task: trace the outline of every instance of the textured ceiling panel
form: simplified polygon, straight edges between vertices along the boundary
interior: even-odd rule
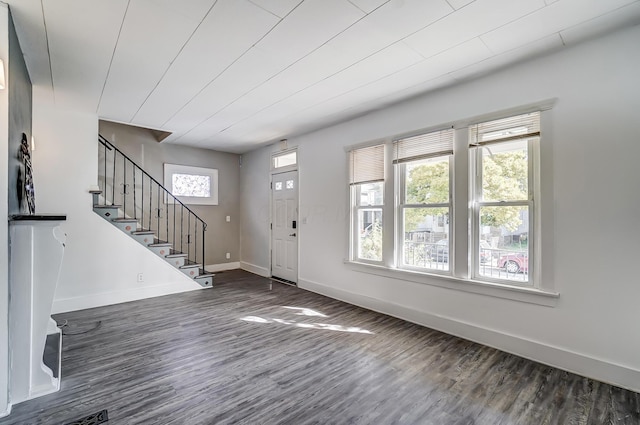
[[[544,0],[522,0],[518,1],[508,0],[478,0],[459,11],[444,18],[407,38],[406,43],[426,57],[430,57],[445,50],[483,34],[497,27],[511,22],[545,6]]]
[[[496,29],[482,36],[483,40],[494,53],[500,53],[510,50],[579,24],[593,19],[623,6],[635,2],[632,0],[561,0],[502,27]]]
[[[54,2],[44,2],[43,4],[50,51],[52,76],[56,101],[71,108],[95,112],[104,86],[111,60],[128,3],[126,0],[115,0],[107,2],[93,1],[79,2],[75,0],[59,0]]]
[[[101,116],[109,116],[115,120],[127,122],[132,119],[136,112],[160,80],[200,22],[184,15],[175,13],[174,7],[167,7],[166,3],[155,0],[137,0],[130,3],[122,28],[98,111]],[[140,51],[145,51],[145,55],[140,55]]]
[[[188,0],[8,0],[35,90],[64,107],[87,113],[98,113],[99,117],[173,133],[163,142],[240,152],[353,117],[422,93],[476,77],[616,29],[640,23],[640,0]]]
[[[209,13],[158,85],[151,93],[135,116],[134,121],[153,127],[161,127],[210,83],[241,57],[280,21],[277,17],[244,0],[218,0],[214,7]]]

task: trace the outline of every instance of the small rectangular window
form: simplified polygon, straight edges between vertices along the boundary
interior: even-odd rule
[[[210,197],[211,181],[211,176],[207,175],[196,175],[176,173],[172,175],[172,186],[171,193],[175,196],[200,197]]]
[[[218,205],[218,170],[214,169],[164,163],[164,184],[179,201],[186,204]],[[166,202],[173,203],[175,198],[168,196]]]
[[[274,155],[272,159],[272,169],[278,169],[286,167],[291,167],[297,165],[297,151],[294,151],[278,155]]]

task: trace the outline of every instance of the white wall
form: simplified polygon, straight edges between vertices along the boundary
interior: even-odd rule
[[[268,232],[270,220],[270,181],[269,177],[270,167],[270,152],[264,148],[242,156],[242,162],[240,176],[240,252],[241,268],[263,276],[270,276],[270,267],[269,236]]]
[[[33,154],[34,183],[36,191],[36,212],[41,213],[67,213],[67,220],[63,227],[68,235],[60,279],[53,306],[54,313],[81,309],[196,289],[200,286],[92,211],[92,199],[87,188],[97,183],[98,163],[98,119],[95,114],[66,110],[52,104],[50,93],[34,86],[33,132],[36,142],[36,149]],[[144,282],[137,282],[137,273],[143,273]]]
[[[8,355],[8,246],[8,226],[6,218],[8,214],[8,97],[7,90],[0,90],[0,201],[0,215],[1,219],[0,224],[0,246],[0,291],[0,418],[8,413],[9,406],[8,397],[9,364]],[[4,61],[5,73],[8,68],[8,47],[9,43],[8,36],[9,10],[7,5],[0,2],[0,58]]]
[[[638,83],[640,26],[636,26],[463,84],[420,97],[289,141],[299,145],[300,171],[300,223],[300,245],[299,286],[464,337],[561,368],[640,391],[640,333],[636,332],[640,317],[640,285],[635,266],[640,252],[640,197],[638,192],[640,147],[640,87]],[[554,308],[358,272],[343,263],[347,250],[348,207],[347,174],[345,146],[531,103],[557,97],[557,104],[543,116],[543,199],[547,210],[542,232],[546,262],[542,275],[561,295]],[[241,258],[244,263],[268,269],[269,226],[260,213],[269,197],[268,186],[262,184],[267,178],[270,147],[243,155],[241,203],[248,212],[242,217]]]

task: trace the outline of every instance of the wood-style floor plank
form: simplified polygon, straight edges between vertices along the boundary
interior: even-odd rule
[[[183,425],[220,424],[491,424],[640,424],[640,395],[381,314],[278,283],[269,290],[269,280],[239,270],[217,274],[215,288],[57,315],[58,323],[68,322],[68,333],[89,332],[63,337],[62,388],[58,393],[18,404],[9,417],[0,419],[0,425],[31,424],[61,425],[107,408],[111,424],[168,424]],[[99,320],[100,327],[91,331]]]

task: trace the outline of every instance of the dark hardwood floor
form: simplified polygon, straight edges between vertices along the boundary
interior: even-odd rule
[[[68,333],[88,331],[101,321],[99,329],[64,337],[61,392],[14,406],[11,416],[0,420],[0,424],[64,424],[107,408],[110,424],[407,424],[640,424],[640,395],[413,324],[278,283],[269,291],[269,280],[241,271],[228,271],[216,276],[216,285],[211,289],[56,315],[58,322],[68,321]]]

